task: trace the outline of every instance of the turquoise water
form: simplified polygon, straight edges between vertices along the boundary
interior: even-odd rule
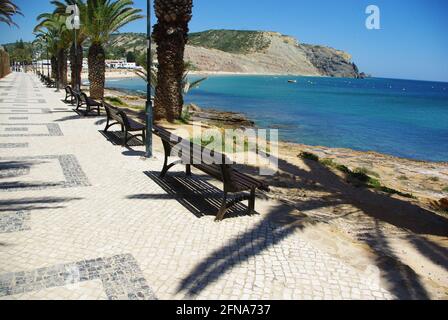
[[[245,113],[248,117],[256,121],[257,126],[265,128],[279,128],[280,139],[305,144],[348,148],[367,151],[371,150],[402,157],[424,160],[441,161],[448,161],[448,83],[372,78],[364,80],[308,77],[240,76],[213,76],[203,83],[200,88],[192,90],[186,97],[186,102],[192,102],[204,107]],[[145,91],[145,83],[139,79],[128,79],[108,82],[109,87]],[[298,83],[288,83],[287,79],[295,79]]]

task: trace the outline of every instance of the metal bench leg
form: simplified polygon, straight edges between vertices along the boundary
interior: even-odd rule
[[[166,174],[167,173],[169,168],[168,167],[168,156],[166,152],[165,153],[165,157],[164,161],[163,168],[160,174],[160,178],[164,178]]]
[[[248,209],[248,214],[250,214],[254,213],[255,209],[255,188],[251,188],[249,201],[248,204],[249,204]]]
[[[168,166],[168,158],[171,151],[171,149],[168,143],[163,140],[162,139],[162,143],[164,148],[164,153],[165,159],[164,157],[164,162],[162,170],[160,174],[160,178],[164,178],[169,169]]]
[[[127,144],[128,139],[127,138],[128,134],[127,130],[125,130],[125,134],[123,140],[123,146],[126,146]]]
[[[224,218],[225,214],[227,210],[227,192],[224,192],[224,194],[222,202],[220,209],[217,214],[215,221],[222,221]]]
[[[109,123],[110,120],[109,117],[107,119],[106,126],[104,130],[104,132],[108,132],[106,131],[110,128]]]
[[[191,166],[192,165],[188,164],[186,166],[186,174],[189,178],[192,174],[191,171]]]

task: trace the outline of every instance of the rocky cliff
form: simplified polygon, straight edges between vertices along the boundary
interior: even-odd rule
[[[190,61],[198,71],[261,74],[283,74],[317,76],[348,77],[359,77],[358,69],[352,61],[351,55],[346,52],[323,46],[306,44],[301,44],[297,39],[275,32],[228,30],[211,30],[202,32],[190,34],[184,60]],[[145,47],[144,34],[121,34],[115,37],[112,46],[121,46],[128,50],[143,51]]]
[[[345,52],[328,47],[305,44],[300,44],[297,39],[274,32],[224,30],[212,30],[203,32],[191,34],[185,58],[190,61],[201,71],[249,73],[272,74],[287,74],[317,76],[350,77],[359,77],[358,69],[352,61],[351,55]]]

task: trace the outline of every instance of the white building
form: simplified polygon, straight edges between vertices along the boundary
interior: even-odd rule
[[[106,66],[107,68],[118,69],[136,69],[137,67],[136,63],[134,62],[128,62],[124,59],[119,59],[121,60],[106,60]]]

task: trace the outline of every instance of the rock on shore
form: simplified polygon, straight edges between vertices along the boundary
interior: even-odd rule
[[[208,123],[206,124],[222,127],[243,128],[254,127],[254,122],[250,120],[244,115],[240,113],[222,111],[211,109],[202,109],[197,106],[193,104],[189,106],[190,118],[191,121]]]

